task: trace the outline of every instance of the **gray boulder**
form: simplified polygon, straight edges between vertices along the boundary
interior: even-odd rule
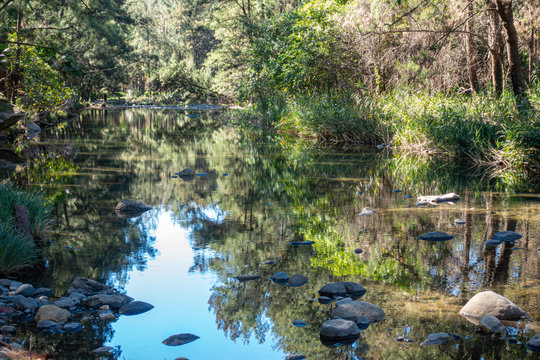
[[[39,297],[42,296],[51,297],[53,296],[53,292],[52,291],[50,288],[37,288],[36,291],[35,296]]]
[[[429,334],[427,337],[420,345],[426,346],[427,345],[438,345],[446,343],[452,340],[453,340],[453,338],[451,334],[444,332],[441,332],[437,333]]]
[[[493,316],[500,320],[518,320],[527,315],[526,313],[511,301],[504,297],[491,291],[485,291],[477,294],[470,299],[463,307],[460,311],[460,315],[475,319],[479,319],[488,314]]]
[[[342,297],[349,297],[355,299],[362,297],[366,293],[366,289],[362,285],[352,282],[341,282],[337,283],[333,283],[325,285],[321,288],[318,292],[320,296],[326,296],[331,298]]]
[[[540,351],[540,333],[536,333],[527,343],[527,346],[538,352]]]
[[[371,216],[376,214],[376,211],[368,207],[364,207],[360,213],[359,212],[359,216]]]
[[[16,291],[20,287],[24,284],[23,283],[18,281],[12,281],[9,286],[9,290],[12,291]]]
[[[86,306],[93,308],[98,308],[103,305],[108,305],[111,309],[118,310],[124,305],[128,303],[134,299],[126,295],[122,294],[97,294],[89,297],[86,301]]]
[[[68,309],[73,307],[76,305],[72,298],[67,297],[63,297],[53,302],[53,304],[61,308]]]
[[[123,218],[127,218],[136,217],[142,215],[143,213],[152,209],[152,207],[145,204],[143,202],[131,200],[121,200],[117,205],[115,211],[119,217]]]
[[[123,315],[137,315],[148,311],[154,308],[154,306],[148,303],[140,301],[134,301],[128,303],[124,305],[119,309],[119,313]]]
[[[46,320],[51,320],[56,322],[60,324],[66,323],[70,316],[70,312],[64,309],[58,307],[54,305],[44,305],[39,308],[37,315],[36,314],[35,318],[36,323]]]
[[[0,130],[6,129],[12,126],[20,120],[24,118],[27,114],[11,104],[7,98],[2,94],[0,92]]]
[[[50,320],[43,320],[39,322],[38,322],[36,326],[37,330],[41,331],[46,330],[55,330],[59,328],[60,328],[61,325],[54,321]]]
[[[23,298],[18,300],[16,304],[16,308],[20,310],[28,310],[32,312],[34,311],[38,308],[40,304],[38,301],[33,298]]]
[[[336,307],[332,312],[332,317],[337,317],[343,319],[354,321],[360,316],[367,318],[371,323],[381,321],[385,315],[383,310],[378,306],[367,302],[361,301],[352,301],[354,302],[346,303]]]
[[[116,292],[112,288],[106,285],[94,280],[83,278],[77,277],[72,283],[70,287],[67,292],[71,294],[76,292],[88,296],[94,295],[99,293],[108,294],[113,294]]]
[[[505,326],[500,320],[493,316],[488,314],[486,314],[480,319],[479,324],[478,324],[481,329],[489,333],[501,333],[505,330]]]
[[[16,334],[17,330],[15,326],[7,325],[5,325],[0,328],[1,335],[8,337],[12,337],[16,336]]]
[[[76,322],[71,322],[64,324],[63,329],[64,331],[71,332],[77,332],[83,329],[84,326],[80,323]]]
[[[360,333],[360,330],[354,321],[351,321],[343,319],[333,319],[323,322],[320,332],[320,337],[334,340],[347,339],[358,337]]]

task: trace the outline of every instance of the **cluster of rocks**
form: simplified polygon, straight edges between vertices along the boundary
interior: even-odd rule
[[[382,320],[385,315],[383,310],[379,306],[363,301],[356,300],[364,295],[366,291],[362,285],[352,282],[341,282],[324,285],[319,291],[319,302],[326,303],[335,302],[336,307],[331,312],[332,318],[323,323],[320,332],[320,339],[323,344],[331,346],[337,343],[342,344],[347,344],[355,342],[358,338],[361,330],[366,329],[371,324]]]
[[[78,332],[84,328],[83,323],[88,320],[113,321],[120,315],[135,315],[143,313],[152,309],[153,305],[140,301],[136,301],[132,298],[104,284],[93,280],[82,278],[76,278],[68,290],[66,296],[55,298],[50,288],[35,288],[31,285],[8,279],[0,279],[0,323],[4,326],[0,329],[7,343],[18,348],[23,342],[11,341],[16,335],[17,331],[16,324],[21,323],[35,322],[37,331],[55,332]]]

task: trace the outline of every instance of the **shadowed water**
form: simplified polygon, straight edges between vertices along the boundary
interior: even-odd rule
[[[19,183],[37,187],[55,203],[56,222],[53,227],[52,245],[45,250],[46,266],[40,278],[32,280],[36,285],[51,286],[57,296],[63,295],[75,277],[87,277],[113,285],[136,299],[151,303],[156,307],[144,314],[106,323],[90,320],[79,334],[37,334],[33,323],[23,326],[24,336],[34,349],[50,352],[58,358],[95,358],[89,351],[103,345],[119,347],[119,358],[138,359],[283,359],[290,354],[303,354],[308,359],[498,359],[535,358],[523,345],[540,327],[540,193],[517,174],[494,177],[465,171],[451,164],[443,164],[367,149],[355,153],[319,148],[296,139],[274,138],[261,131],[245,130],[233,125],[235,114],[203,114],[197,119],[177,110],[133,110],[91,111],[50,133],[44,133],[32,147],[34,158],[26,170],[14,176]],[[383,307],[387,318],[363,331],[358,341],[348,346],[323,346],[318,336],[322,323],[329,318],[333,305],[316,302],[318,288],[335,281],[359,281],[368,291],[362,299]],[[506,339],[500,340],[477,332],[477,327],[458,315],[459,309],[474,293],[488,288],[506,296],[529,313],[529,318],[507,329]],[[136,219],[122,220],[113,212],[117,202],[123,199],[141,200],[155,208]],[[461,202],[423,207],[415,207],[417,195],[459,192]],[[514,230],[524,236],[515,243],[487,249],[483,244],[500,230]],[[281,286],[268,279],[277,271],[308,276],[308,283],[300,287]],[[442,331],[459,334],[461,338],[443,346],[419,346],[428,334]],[[167,347],[161,343],[168,335],[191,332],[201,339],[178,347]],[[430,231],[443,231],[456,237],[443,243],[424,242],[416,237]],[[186,167],[207,175],[184,179],[171,177]],[[238,282],[234,276],[260,274],[260,280]],[[364,206],[376,210],[375,216],[358,216]],[[315,241],[311,246],[293,246],[290,241]],[[306,320],[308,327],[292,326],[295,319]],[[405,335],[415,342],[403,343],[394,339]],[[463,226],[453,225],[456,217],[467,222]]]

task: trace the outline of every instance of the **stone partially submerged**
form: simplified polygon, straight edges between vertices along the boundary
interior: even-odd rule
[[[121,200],[117,205],[115,211],[120,218],[131,218],[139,216],[143,214],[143,213],[152,209],[152,207],[147,205],[140,201],[128,200]]]
[[[441,232],[436,231],[434,232],[429,232],[420,236],[418,236],[418,240],[419,239],[427,241],[438,242],[446,241],[450,240],[454,238],[454,236]]]
[[[181,334],[173,335],[169,337],[161,342],[165,345],[170,346],[177,346],[186,344],[194,341],[200,338],[200,337],[193,334],[187,333],[183,333]]]
[[[326,340],[335,341],[340,341],[354,339],[359,338],[360,330],[354,321],[347,320],[343,319],[332,319],[324,322],[322,325],[320,332],[320,337]]]
[[[360,216],[371,216],[376,214],[376,211],[368,207],[364,207],[359,215]]]
[[[498,232],[493,235],[493,240],[495,240],[505,242],[512,242],[521,238],[522,238],[522,235],[516,232],[512,231],[500,231],[502,232]]]
[[[424,346],[431,345],[438,345],[446,343],[452,340],[453,340],[453,336],[451,334],[444,332],[441,332],[437,333],[433,333],[428,335],[427,337],[420,345]]]
[[[417,199],[418,202],[425,202],[433,204],[437,204],[451,202],[456,202],[460,200],[460,196],[454,193],[446,193],[448,194],[440,195],[435,195],[419,196]]]
[[[355,301],[347,303],[337,306],[332,312],[332,316],[335,317],[348,320],[355,321],[361,316],[365,317],[372,323],[380,321],[385,317],[384,311],[377,305],[362,301]]]
[[[330,298],[343,297],[349,297],[355,299],[362,297],[366,293],[366,289],[362,285],[352,282],[341,282],[337,283],[333,283],[325,285],[321,288],[318,292],[320,296],[325,296]]]
[[[527,313],[521,309],[515,304],[503,296],[491,291],[485,291],[477,294],[470,299],[463,307],[460,311],[460,315],[465,316],[463,317],[479,320],[485,315],[488,314],[493,316],[500,320],[518,320],[527,315]]]

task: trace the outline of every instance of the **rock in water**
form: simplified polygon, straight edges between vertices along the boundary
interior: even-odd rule
[[[286,357],[285,360],[304,360],[307,358],[303,355],[297,354],[293,354]]]
[[[292,325],[296,327],[307,327],[308,325],[304,320],[298,319],[293,321]]]
[[[485,244],[486,247],[495,247],[503,243],[501,242],[503,241],[495,240],[491,239],[493,240],[488,240]]]
[[[280,272],[282,271],[275,273],[271,278],[271,280],[277,283],[282,285],[286,284],[289,279],[289,276],[284,272]]]
[[[164,340],[163,341],[162,343],[168,346],[177,346],[186,344],[196,340],[200,338],[201,337],[188,333],[183,333],[181,334],[173,335]]]
[[[366,289],[362,285],[352,282],[341,282],[339,283],[333,283],[325,285],[318,291],[319,295],[326,296],[331,298],[340,297],[349,297],[355,299],[362,297],[366,293]]]
[[[241,282],[249,281],[254,280],[260,279],[262,277],[259,275],[253,274],[250,274],[246,275],[240,275],[233,278],[236,279]]]
[[[492,291],[485,291],[477,294],[470,299],[463,307],[460,311],[460,315],[475,319],[479,319],[488,314],[493,316],[500,320],[518,320],[527,315],[525,312],[512,302],[506,298]]]
[[[291,276],[288,281],[287,284],[292,287],[298,287],[303,285],[307,283],[308,282],[308,278],[305,276],[301,274],[295,274]]]
[[[178,176],[183,177],[194,177],[195,175],[196,174],[194,170],[187,168],[184,169],[178,173],[177,174]]]
[[[486,314],[480,319],[479,323],[479,327],[481,328],[485,331],[491,333],[501,333],[505,330],[505,326],[500,320],[493,316],[488,314]]]
[[[418,203],[419,202],[425,202],[439,204],[437,203],[452,202],[456,202],[460,200],[460,196],[454,193],[447,193],[449,194],[439,195],[435,195],[421,196],[417,198]]]
[[[454,220],[454,224],[457,226],[461,225],[465,225],[467,223],[464,220],[457,218]]]
[[[86,300],[86,305],[91,308],[98,308],[103,305],[108,305],[112,309],[118,310],[119,309],[126,304],[127,304],[133,300],[132,298],[126,295],[122,294],[97,294],[90,297]]]
[[[322,338],[330,339],[336,341],[353,338],[357,338],[360,334],[360,330],[354,321],[352,321],[341,319],[331,319],[333,320],[328,320],[323,323],[320,332],[321,339]]]
[[[540,333],[536,333],[527,343],[527,347],[528,347],[533,351],[537,353],[540,353]]]
[[[66,323],[70,316],[70,311],[61,308],[54,305],[45,305],[40,307],[37,314],[35,318],[36,323],[46,320],[51,320],[57,323],[61,324]]]
[[[496,240],[504,242],[511,242],[519,239],[522,238],[522,235],[516,232],[512,231],[500,231],[502,232],[498,232],[493,235],[493,239]]]
[[[453,236],[442,232],[434,231],[436,232],[429,232],[420,236],[418,236],[418,240],[419,239],[427,241],[440,242],[450,240],[454,238]]]
[[[444,332],[441,332],[437,333],[429,334],[425,340],[419,345],[421,345],[425,346],[426,345],[437,345],[446,343],[452,340],[454,338],[448,333]]]
[[[118,216],[122,218],[130,218],[139,216],[143,214],[143,213],[152,209],[152,207],[145,204],[143,202],[131,200],[121,200],[117,205],[115,210]]]
[[[372,323],[380,321],[384,318],[385,315],[383,310],[378,306],[367,302],[361,301],[355,301],[346,303],[336,307],[332,312],[332,316],[348,320],[355,321],[360,315],[366,318]]]
[[[377,213],[376,212],[376,211],[368,207],[364,207],[359,215],[360,216],[371,216]]]
[[[140,301],[134,301],[124,305],[120,308],[119,313],[123,315],[137,315],[148,311],[154,308],[154,306],[148,303]]]
[[[20,120],[24,118],[27,114],[11,104],[7,98],[0,92],[0,130],[6,129],[12,126]]]
[[[16,292],[15,290],[15,295],[21,295],[27,297],[33,297],[36,293],[36,291],[34,287],[30,284],[24,284],[17,288]]]
[[[86,296],[94,295],[99,293],[108,294],[113,294],[116,292],[112,288],[104,284],[97,281],[85,278],[77,277],[72,283],[68,290],[68,294],[76,293],[80,293]]]

